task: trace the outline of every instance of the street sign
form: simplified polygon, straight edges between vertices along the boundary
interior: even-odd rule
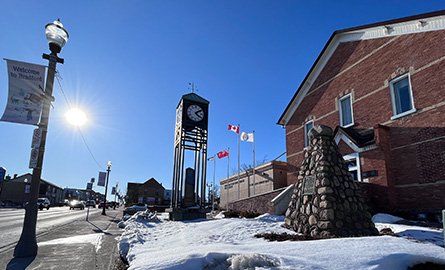
[[[99,172],[98,182],[97,185],[100,186],[105,186],[105,182],[106,172]]]
[[[37,167],[37,161],[39,153],[39,148],[32,148],[31,150],[31,154],[30,158],[29,167],[31,169],[33,169]]]
[[[34,129],[32,141],[31,148],[36,148],[40,147],[41,138],[42,134],[42,130],[43,129],[38,128]]]

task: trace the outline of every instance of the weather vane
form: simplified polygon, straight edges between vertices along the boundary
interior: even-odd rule
[[[199,91],[197,90],[199,89],[195,88],[195,86],[194,82],[189,82],[189,90],[191,87],[191,92],[194,93]]]

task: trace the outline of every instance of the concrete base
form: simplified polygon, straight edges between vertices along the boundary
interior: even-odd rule
[[[169,220],[176,221],[190,220],[201,219],[206,219],[206,214],[208,211],[204,209],[193,209],[187,208],[189,209],[177,208],[168,208],[164,211],[169,213]]]

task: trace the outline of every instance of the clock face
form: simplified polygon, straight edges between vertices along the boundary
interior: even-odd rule
[[[196,105],[190,105],[187,109],[187,116],[192,120],[196,122],[197,122],[201,121],[204,117],[204,112],[202,108],[200,106]]]

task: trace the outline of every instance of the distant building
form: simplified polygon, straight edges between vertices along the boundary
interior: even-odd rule
[[[280,161],[272,161],[256,167],[255,170],[255,180],[254,178],[252,169],[246,171],[240,172],[240,176],[239,183],[237,174],[231,176],[220,181],[220,208],[226,209],[243,210],[247,210],[257,212],[264,212],[254,207],[251,209],[242,209],[241,204],[236,202],[245,201],[250,198],[257,198],[270,193],[274,193],[278,190],[284,189],[287,185],[287,163]],[[240,207],[236,207],[237,203]]]
[[[6,203],[10,203],[14,204],[21,205],[29,201],[32,174],[28,173],[20,176],[14,175],[14,178],[3,182],[0,197],[0,201]],[[63,189],[60,187],[46,180],[40,179],[39,197],[45,197],[49,199],[52,205],[58,205],[63,202]]]
[[[168,205],[170,204],[171,200],[172,190],[170,189],[165,189],[164,192],[164,200],[163,204]]]
[[[152,178],[143,183],[133,183],[129,182],[127,186],[127,197],[126,204],[132,204],[141,203],[149,205],[158,205],[163,204],[164,200],[164,194],[165,188],[158,181]]]

